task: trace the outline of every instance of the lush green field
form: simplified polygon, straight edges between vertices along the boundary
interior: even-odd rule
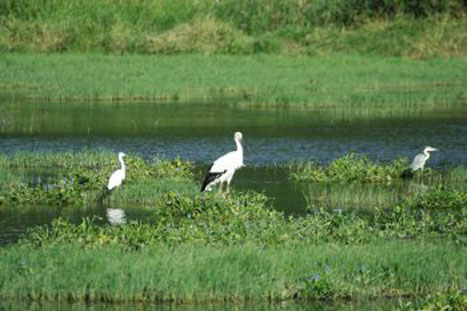
[[[170,301],[188,302],[199,301],[226,301],[303,299],[307,300],[328,299],[363,299],[381,297],[421,296],[430,293],[455,292],[465,285],[467,272],[462,249],[448,243],[387,242],[378,245],[346,246],[336,244],[269,247],[265,248],[254,245],[230,246],[225,247],[191,246],[169,247],[165,245],[149,247],[136,252],[130,252],[115,248],[82,249],[68,246],[32,248],[17,246],[0,250],[0,297],[5,298],[72,301],[149,301],[153,302]]]
[[[424,58],[432,56],[452,56],[465,55],[467,44],[465,12],[467,4],[461,0],[411,1],[407,0],[389,1],[372,1],[334,0],[330,1],[296,0],[279,1],[275,0],[169,1],[145,1],[131,0],[114,2],[103,0],[83,0],[68,2],[56,0],[39,1],[17,0],[1,0],[0,5],[0,51],[58,52],[69,51],[81,52],[150,53],[162,54],[185,53],[216,53],[243,54],[260,52],[273,53],[326,54],[334,52],[355,52],[359,53]]]
[[[417,109],[431,110],[452,105],[464,105],[467,96],[465,73],[467,63],[465,58],[416,61],[397,58],[389,58],[340,55],[319,57],[259,55],[243,56],[208,56],[195,55],[163,56],[76,54],[55,54],[51,55],[29,54],[3,54],[0,58],[0,91],[4,96],[11,95],[35,99],[64,100],[117,100],[174,101],[219,100],[224,102],[230,98],[240,101],[239,105],[245,104],[291,106],[300,107],[304,105],[334,109],[364,107],[372,111],[380,109],[387,114],[398,109]]]

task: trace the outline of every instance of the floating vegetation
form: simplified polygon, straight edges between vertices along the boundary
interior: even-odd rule
[[[433,311],[437,310],[462,311],[467,309],[467,296],[464,288],[463,291],[454,291],[452,290],[445,293],[440,293],[430,294],[423,297],[418,297],[414,300],[406,302],[401,301],[398,310],[403,311],[415,311],[422,310]]]
[[[351,153],[334,160],[325,167],[313,162],[296,163],[290,166],[290,175],[293,180],[301,182],[352,182],[354,181],[370,183],[389,183],[396,179],[398,179],[401,171],[409,165],[406,159],[399,159],[388,165],[381,165],[374,163],[365,156]]]
[[[266,246],[285,244],[294,245],[317,243],[363,244],[372,241],[377,241],[381,238],[430,240],[435,237],[448,239],[460,245],[466,244],[467,224],[467,206],[456,196],[451,196],[446,206],[456,206],[456,209],[428,210],[423,204],[426,200],[424,195],[419,201],[394,206],[390,209],[376,209],[369,215],[355,212],[315,210],[304,216],[286,217],[280,212],[269,209],[266,196],[256,193],[238,193],[227,199],[214,195],[191,196],[168,193],[151,206],[151,216],[144,221],[128,221],[120,226],[102,226],[103,220],[99,218],[84,218],[81,223],[76,224],[61,218],[56,219],[49,225],[32,228],[23,239],[23,243],[36,246],[68,244],[80,245],[84,247],[118,246],[127,249],[138,249],[152,245],[164,244],[173,245],[185,244],[210,245],[227,245],[251,243]],[[426,193],[430,197],[437,194]],[[465,201],[465,194],[460,198]]]

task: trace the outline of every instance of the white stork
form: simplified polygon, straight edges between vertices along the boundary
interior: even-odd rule
[[[123,158],[126,154],[122,152],[118,152],[118,158],[121,165],[121,168],[113,172],[110,177],[108,183],[107,188],[109,191],[115,188],[120,186],[125,178],[125,170],[126,170]]]
[[[213,186],[220,184],[220,189],[222,192],[223,185],[226,184],[226,190],[228,193],[228,188],[231,181],[236,170],[244,166],[243,159],[243,149],[242,145],[243,137],[241,132],[235,132],[234,136],[234,140],[236,144],[237,149],[222,156],[214,161],[207,174],[205,178],[201,188],[201,192],[206,191],[211,191]]]

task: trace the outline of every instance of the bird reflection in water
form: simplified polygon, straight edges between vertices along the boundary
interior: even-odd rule
[[[115,208],[107,208],[106,213],[107,218],[108,222],[112,225],[118,225],[125,224],[126,222],[126,215],[124,210],[123,209]]]

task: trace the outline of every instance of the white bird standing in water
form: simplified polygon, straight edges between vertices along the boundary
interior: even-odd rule
[[[243,159],[243,149],[242,144],[243,138],[242,133],[236,132],[234,135],[234,140],[236,144],[237,149],[222,156],[214,161],[207,174],[205,178],[201,188],[201,192],[206,191],[211,191],[213,186],[220,184],[220,191],[222,191],[223,185],[226,184],[226,190],[228,193],[228,188],[231,181],[236,170],[244,166]]]
[[[428,152],[437,151],[438,149],[428,146],[424,149],[423,153],[421,153],[415,156],[415,157],[410,165],[410,167],[412,170],[412,172],[414,172],[420,169],[423,173],[424,166],[426,162],[429,158],[430,157],[430,153]]]
[[[113,172],[110,177],[108,183],[107,187],[109,191],[115,188],[120,186],[125,178],[125,170],[126,170],[123,158],[126,154],[122,152],[118,152],[118,158],[121,165],[121,168]]]
[[[408,169],[402,172],[401,177],[405,178],[409,178],[412,177],[414,172],[420,169],[423,173],[424,166],[426,162],[429,159],[430,155],[429,151],[430,152],[439,150],[437,148],[433,148],[433,147],[428,146],[424,149],[423,153],[417,154],[414,158]]]

